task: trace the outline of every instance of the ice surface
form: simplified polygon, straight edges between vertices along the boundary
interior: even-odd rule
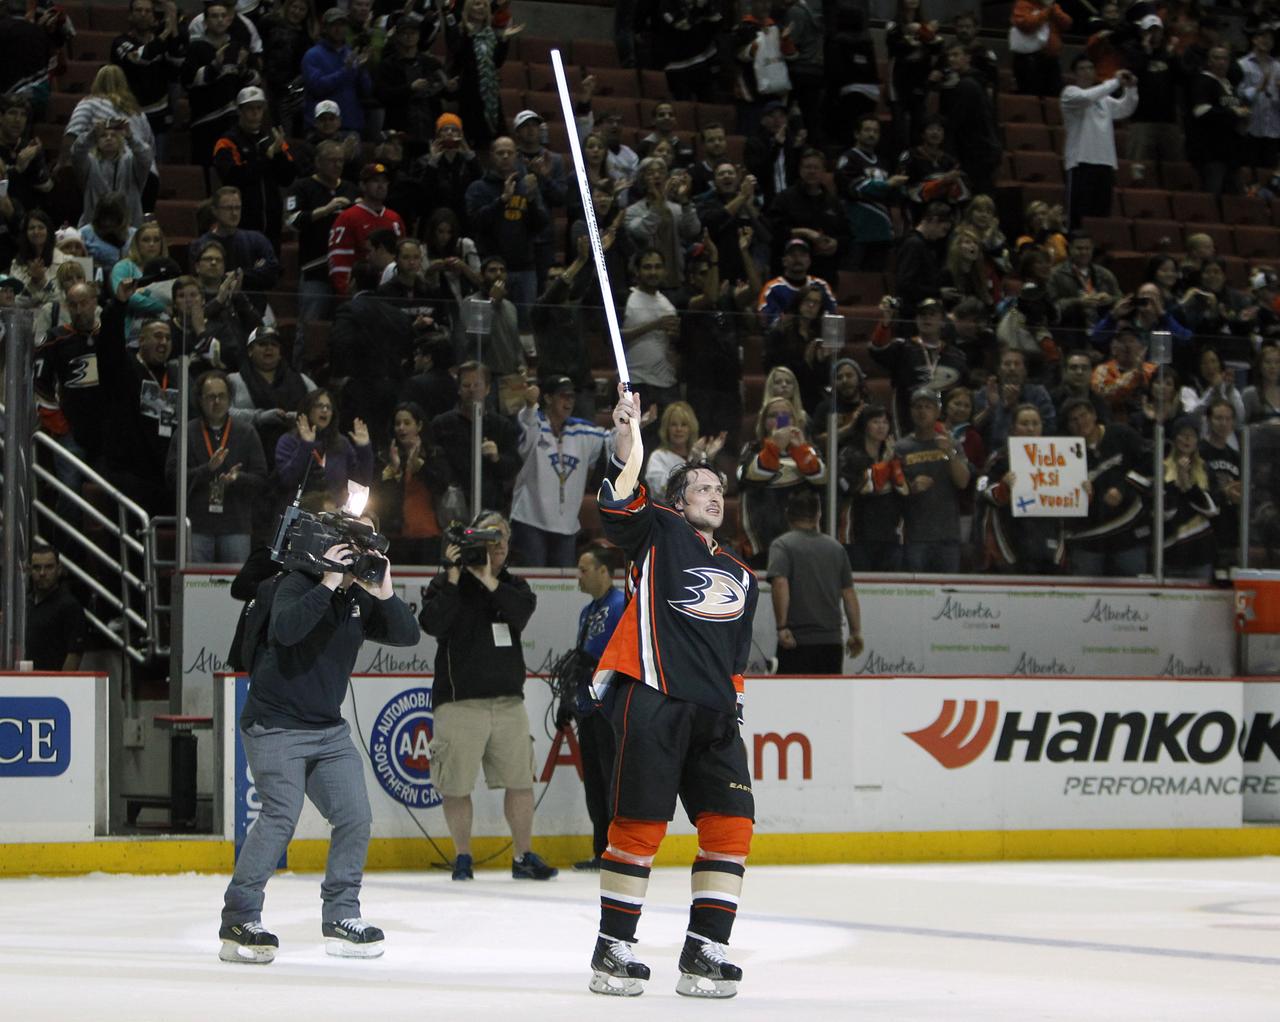
[[[726,1003],[693,1002],[674,994],[677,955],[687,919],[688,871],[655,871],[637,948],[655,975],[641,998],[607,1000],[587,992],[588,964],[597,923],[596,876],[565,873],[550,883],[514,882],[507,872],[479,872],[473,884],[452,883],[447,873],[370,873],[362,902],[366,918],[387,930],[387,954],[374,962],[326,957],[319,931],[319,875],[283,873],[269,883],[264,923],[281,938],[280,956],[268,967],[220,963],[216,933],[225,877],[201,875],[0,879],[6,925],[0,932],[0,1019],[136,1021],[240,1018],[305,1022],[324,1020],[588,1019],[606,1012],[626,1020],[732,1019],[737,1020],[963,1020],[1114,1019],[1129,1022],[1272,1022],[1280,1018],[1280,871],[1276,860],[1247,860],[782,867],[749,868],[731,951],[746,972],[739,997]]]

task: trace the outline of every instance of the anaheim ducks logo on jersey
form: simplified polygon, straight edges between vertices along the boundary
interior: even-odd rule
[[[696,582],[685,587],[693,595],[690,599],[668,602],[672,608],[688,616],[702,620],[729,621],[739,619],[744,612],[748,597],[747,578],[739,579],[729,572],[719,569],[706,567],[684,568],[685,573],[695,576]]]

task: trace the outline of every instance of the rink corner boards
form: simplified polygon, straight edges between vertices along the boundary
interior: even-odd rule
[[[753,865],[793,865],[1153,858],[1224,858],[1280,855],[1280,825],[1263,825],[1223,828],[896,832],[869,833],[755,834],[750,860]],[[136,836],[73,842],[0,844],[0,876],[73,875],[98,872],[131,874],[230,873],[234,862],[233,844],[223,838]],[[428,870],[439,858],[424,840],[404,838],[374,838],[367,859],[368,870]],[[565,866],[590,854],[588,836],[554,836],[534,839],[535,849],[552,863]],[[289,846],[289,870],[322,873],[329,843],[321,840],[296,840]],[[663,843],[657,866],[685,866],[696,853],[696,836],[672,834]],[[477,838],[474,842],[477,861],[500,851],[508,842],[499,838]],[[503,853],[483,868],[507,869],[509,853]],[[452,854],[448,840],[439,842],[446,854]]]

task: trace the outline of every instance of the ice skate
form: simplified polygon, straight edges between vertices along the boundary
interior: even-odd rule
[[[219,931],[219,937],[222,942],[218,957],[225,962],[248,964],[267,964],[273,961],[278,949],[278,938],[266,930],[258,920],[243,923],[222,925]]]
[[[742,977],[742,969],[728,961],[725,946],[694,935],[688,935],[679,960],[680,976],[675,991],[683,996],[713,998],[729,998],[736,995],[738,984]]]
[[[373,958],[381,956],[384,951],[384,934],[382,930],[365,922],[358,918],[348,918],[335,923],[327,922],[322,925],[326,953],[333,956],[342,957]]]
[[[593,973],[588,989],[599,994],[619,996],[637,996],[643,993],[643,983],[650,978],[650,968],[636,959],[631,944],[600,935],[591,962]]]

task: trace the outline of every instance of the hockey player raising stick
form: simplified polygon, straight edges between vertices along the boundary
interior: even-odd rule
[[[639,399],[621,386],[613,415],[617,450],[598,497],[606,536],[625,551],[632,564],[633,595],[598,665],[594,688],[618,738],[611,823],[600,874],[601,920],[589,987],[598,994],[640,995],[651,970],[637,959],[632,948],[653,861],[679,798],[698,832],[699,848],[692,870],[692,902],[676,990],[685,996],[733,997],[743,971],[728,961],[726,950],[739,899],[752,832],[754,805],[745,749],[739,733],[739,711],[758,589],[753,572],[712,537],[723,520],[725,502],[722,478],[706,465],[681,465],[672,474],[666,491],[669,505],[652,503],[638,481],[642,457]]]

